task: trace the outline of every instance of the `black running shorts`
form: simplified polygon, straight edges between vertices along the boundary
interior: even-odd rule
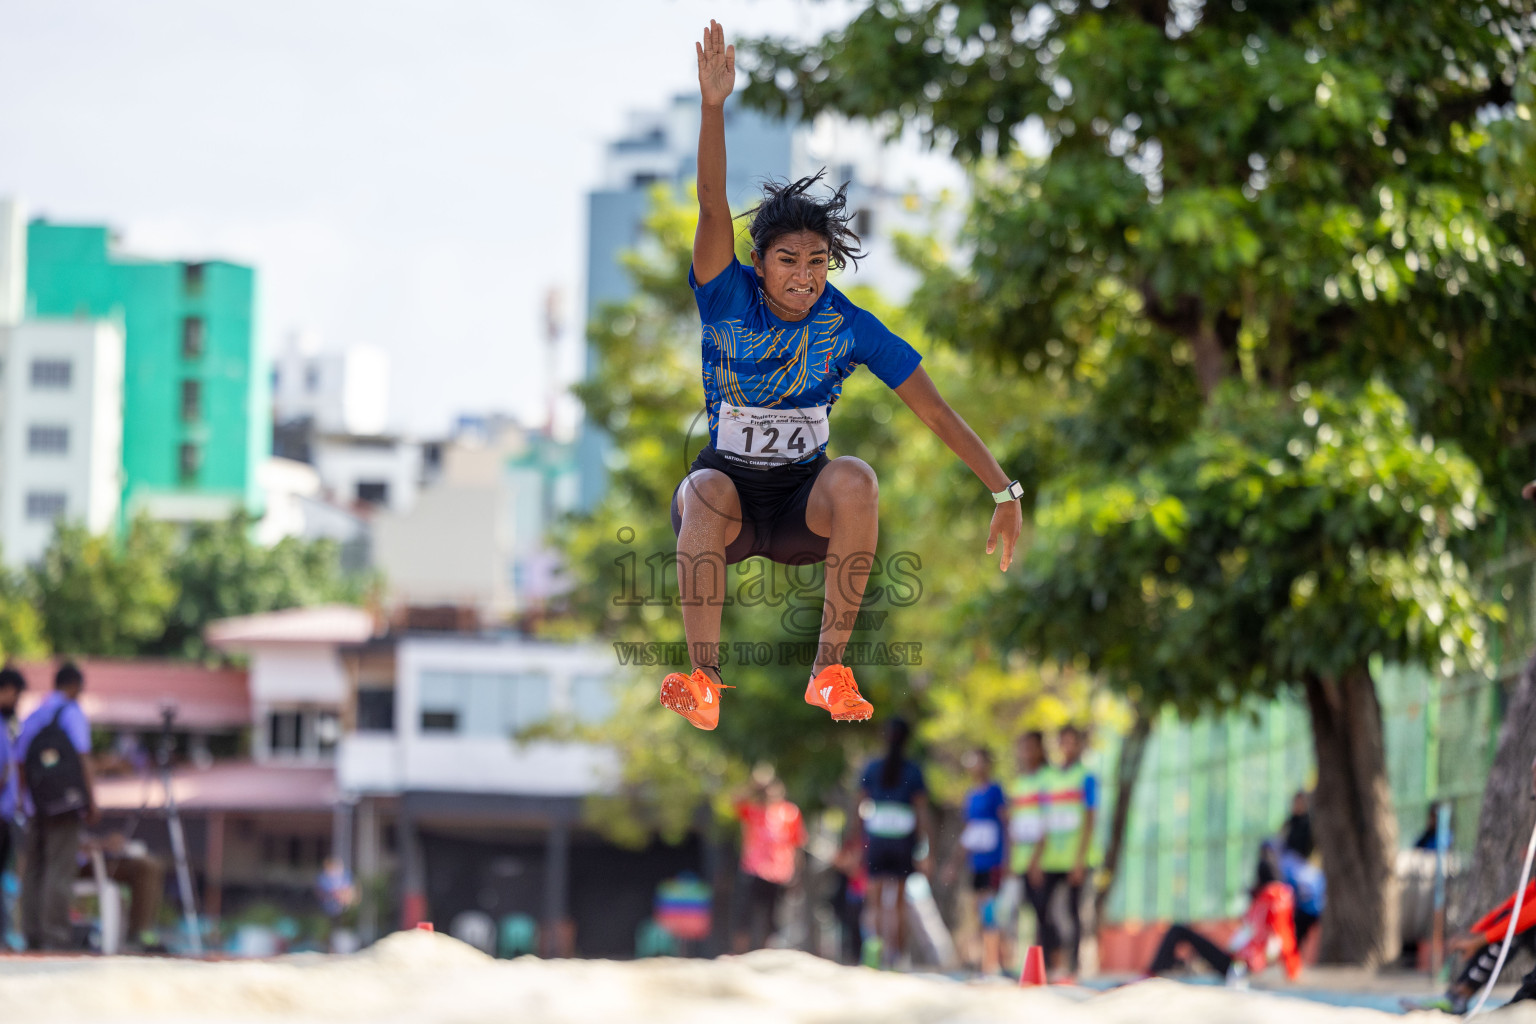
[[[702,469],[714,469],[725,473],[735,485],[742,511],[741,528],[736,538],[726,547],[726,564],[734,564],[755,556],[762,556],[785,565],[814,564],[825,560],[829,540],[809,530],[805,519],[810,493],[820,472],[830,461],[824,453],[810,462],[762,470],[741,467],[730,462],[711,446],[705,446],[690,467],[689,473]],[[672,497],[671,518],[675,535],[681,531],[681,516],[678,503],[681,482]]]
[[[865,852],[865,865],[869,877],[904,878],[914,873],[915,838],[910,836],[903,838],[892,838],[870,837],[867,841]]]

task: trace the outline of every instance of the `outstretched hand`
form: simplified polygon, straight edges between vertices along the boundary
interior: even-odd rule
[[[704,103],[714,106],[721,105],[734,89],[735,73],[734,46],[725,44],[723,28],[712,19],[709,26],[704,30],[702,42],[696,43],[701,93]]]
[[[1019,537],[1022,531],[1022,510],[1018,500],[1009,500],[998,505],[992,518],[986,549],[988,554],[993,554],[1001,540],[1002,550],[1000,561],[1000,570],[1006,572],[1011,564]]]

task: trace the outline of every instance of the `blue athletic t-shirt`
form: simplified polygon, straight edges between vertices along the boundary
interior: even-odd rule
[[[902,385],[921,362],[921,355],[867,311],[859,308],[829,282],[804,321],[791,322],[780,319],[769,308],[754,268],[733,259],[732,264],[703,286],[698,285],[691,267],[689,276],[702,321],[702,378],[709,414],[710,445],[718,447],[720,404],[765,409],[803,409],[834,404],[840,395],[843,381],[860,363],[868,366],[882,382],[893,389]],[[825,449],[825,442],[808,446],[798,437],[801,449],[789,448],[794,463],[811,461]]]
[[[966,823],[961,836],[961,845],[968,851],[972,871],[985,871],[998,867],[1002,862],[1004,849],[1002,819],[1002,810],[1008,801],[1000,785],[993,781],[988,786],[971,791],[967,797],[965,813]]]

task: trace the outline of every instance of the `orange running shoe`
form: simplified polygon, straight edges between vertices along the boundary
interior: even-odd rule
[[[805,694],[805,701],[809,704],[829,711],[834,721],[863,721],[872,718],[873,707],[860,693],[851,670],[844,665],[835,664],[827,667],[809,681]]]
[[[720,691],[731,687],[725,684],[716,682],[707,675],[703,669],[696,669],[691,676],[676,672],[667,675],[661,684],[659,697],[661,705],[682,715],[689,723],[702,730],[714,730],[718,724],[720,709]]]

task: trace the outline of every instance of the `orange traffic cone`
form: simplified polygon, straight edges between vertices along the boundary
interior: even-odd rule
[[[1042,946],[1034,945],[1027,948],[1020,977],[1020,987],[1042,986],[1047,984],[1044,954]]]
[[[434,932],[434,926],[432,922],[428,921],[423,921],[416,924],[416,929],[428,932]]]

